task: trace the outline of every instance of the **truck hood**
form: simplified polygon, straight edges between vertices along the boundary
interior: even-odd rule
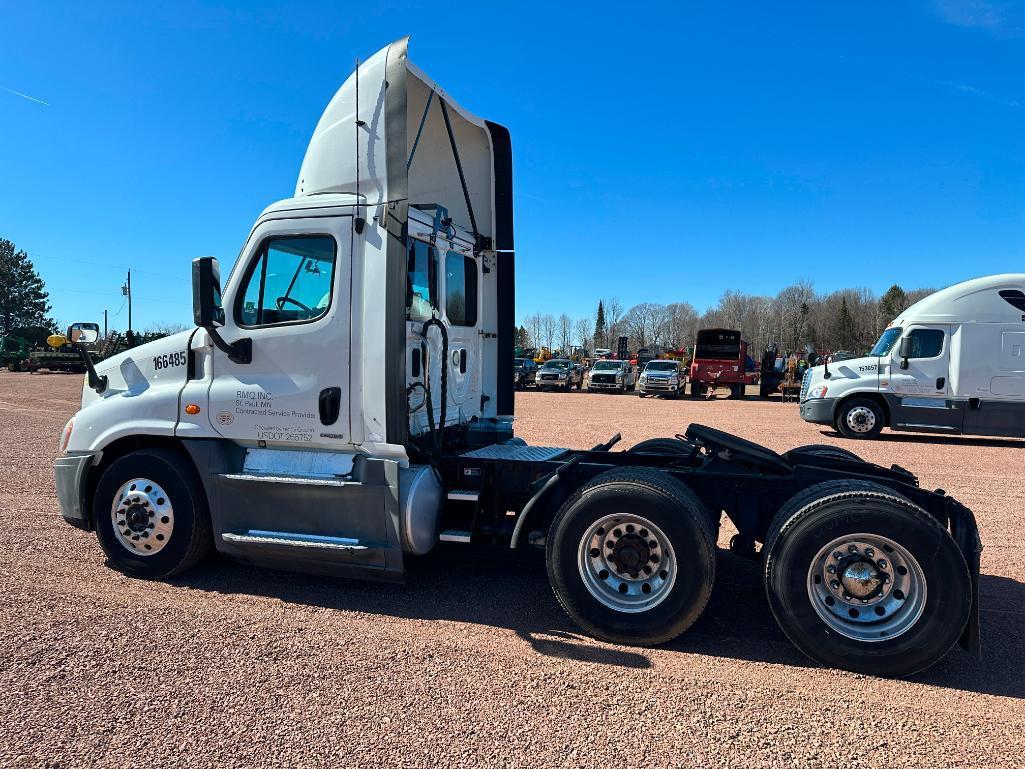
[[[152,387],[182,386],[186,380],[189,342],[196,329],[190,329],[136,347],[104,360],[96,365],[97,374],[108,376],[107,389],[99,395],[85,384],[83,388],[82,408],[100,400],[120,396],[140,396]]]
[[[809,390],[824,384],[827,388],[836,387],[839,383],[852,384],[859,381],[863,384],[876,386],[878,379],[879,358],[867,356],[863,357],[845,360],[828,365],[829,379],[825,379],[826,365],[811,367],[808,382]]]

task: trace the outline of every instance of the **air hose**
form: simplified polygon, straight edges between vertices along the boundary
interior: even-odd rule
[[[430,325],[438,326],[442,339],[442,347],[440,381],[441,391],[440,420],[436,430],[433,415],[433,405],[429,385],[423,386],[427,399],[427,411],[429,424],[435,444],[435,452],[439,459],[443,456],[444,442],[444,433],[447,415],[447,389],[449,344],[447,330],[444,324],[435,316],[425,321],[420,332],[422,338],[427,342]]]

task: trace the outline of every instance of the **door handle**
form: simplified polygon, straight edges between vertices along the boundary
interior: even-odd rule
[[[319,412],[320,420],[323,425],[333,425],[337,420],[339,415],[341,402],[341,387],[330,387],[322,390],[319,396]]]
[[[945,385],[945,377],[939,377],[936,381],[936,390],[940,390],[944,389]]]
[[[459,361],[459,365],[460,373],[465,374],[467,370],[467,352],[465,348],[460,349]]]

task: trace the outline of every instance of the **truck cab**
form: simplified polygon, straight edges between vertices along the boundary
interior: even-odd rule
[[[250,562],[386,580],[401,577],[403,555],[425,553],[435,545],[442,492],[436,466],[440,453],[493,443],[513,437],[513,311],[511,151],[507,129],[466,112],[408,59],[406,40],[397,41],[361,64],[331,99],[313,133],[291,197],[268,206],[252,226],[237,260],[223,280],[218,261],[207,256],[193,262],[194,328],[98,362],[95,382],[84,384],[82,407],[64,429],[65,454],[56,465],[63,515],[75,525],[97,529],[105,548],[130,572],[146,574],[179,570],[189,554],[177,551],[171,528],[190,525],[189,516],[209,515],[214,548]]]
[[[1025,275],[997,275],[964,282],[935,293],[908,308],[889,325],[866,356],[842,360],[809,369],[802,380],[800,414],[806,421],[831,425],[847,438],[876,438],[885,425],[895,430],[939,433],[1022,437],[1025,431]]]

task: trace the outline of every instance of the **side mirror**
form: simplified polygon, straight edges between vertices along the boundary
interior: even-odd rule
[[[91,344],[96,342],[99,337],[99,325],[92,323],[73,323],[68,328],[66,336],[69,341],[76,343]]]
[[[200,257],[192,261],[192,273],[193,311],[195,325],[207,329],[223,326],[224,322],[224,311],[221,305],[221,296],[218,259],[212,257]]]
[[[912,355],[912,340],[909,334],[901,338],[898,347],[898,356],[901,358],[900,369],[907,369],[909,365],[908,360]]]

